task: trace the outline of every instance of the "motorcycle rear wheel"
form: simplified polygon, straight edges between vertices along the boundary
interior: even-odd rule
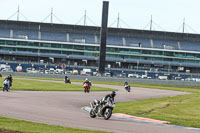
[[[112,113],[112,109],[111,108],[107,108],[104,113],[104,119],[107,120],[111,117]]]

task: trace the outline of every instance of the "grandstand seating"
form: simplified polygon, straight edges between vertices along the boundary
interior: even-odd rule
[[[149,47],[151,47],[150,43],[150,39],[146,38],[132,37],[126,37],[126,45],[129,46],[137,46],[134,44],[138,44],[141,43],[141,47],[151,48]]]
[[[178,49],[178,43],[176,41],[168,40],[154,39],[153,38],[154,48],[169,49]]]
[[[178,41],[169,40],[163,39],[165,40],[154,39],[154,47],[157,48],[172,49],[178,49]]]
[[[120,36],[115,36],[111,35],[107,37],[107,44],[110,45],[108,44],[115,45],[123,45],[122,41],[122,37]]]
[[[51,32],[41,31],[41,40],[57,41],[62,41],[66,42],[67,41],[66,37],[66,33],[60,32]]]
[[[178,49],[178,42],[177,41],[169,40],[163,39],[165,40],[157,39],[153,39],[154,44],[154,48],[169,49]]]
[[[178,40],[156,39],[152,39],[153,46],[154,48],[165,49],[179,50],[200,51],[200,42],[184,41],[179,41],[180,43],[180,48],[178,45]],[[125,44],[123,44],[123,37],[121,36],[108,35],[107,40],[107,44],[109,45],[113,45],[126,46],[135,47],[150,48],[151,46],[150,39],[148,38],[140,37],[136,37],[124,36],[125,40]],[[95,42],[95,35],[93,34],[85,33],[81,33],[69,32],[69,42],[84,43],[94,44]],[[39,31],[35,30],[14,29],[13,30],[13,38],[27,39],[38,40],[38,32]],[[66,42],[67,40],[67,33],[63,32],[53,32],[41,31],[41,40],[58,41]],[[10,29],[6,28],[0,28],[0,37],[3,37],[10,38]],[[100,35],[97,35],[97,40],[99,44],[100,42]],[[141,46],[138,46],[140,42]]]
[[[0,29],[0,37],[4,37],[9,38],[10,36],[10,30],[9,29],[1,28]]]
[[[95,42],[95,38],[93,34],[89,34],[85,33],[85,34],[76,33],[70,32],[72,33],[69,33],[70,40],[68,41],[72,42],[85,43],[90,43],[94,44]]]
[[[25,39],[31,39],[35,40],[38,39],[38,31],[34,30],[25,30],[13,29],[13,36],[14,38]]]
[[[181,45],[181,49],[184,50],[196,51],[200,51],[200,42],[195,42],[189,41],[191,42],[187,41],[182,41],[180,43]]]

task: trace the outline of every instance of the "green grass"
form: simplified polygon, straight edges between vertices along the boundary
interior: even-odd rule
[[[195,94],[184,95],[174,96],[175,97],[156,98],[145,100],[133,101],[135,102],[118,103],[116,104],[116,108],[114,110],[115,113],[123,113],[131,115],[143,117],[156,119],[161,120],[170,121],[172,125],[176,125],[192,127],[200,128],[200,89],[185,88],[173,87],[166,86],[152,85],[140,85],[140,87],[144,87],[160,89],[164,89],[180,91],[191,92]]]
[[[178,91],[186,91],[183,89],[200,89],[200,85],[198,86],[188,86],[172,85],[164,85],[148,84],[144,84],[132,83],[128,83],[132,86],[130,87],[136,87],[151,88],[160,89],[175,90],[175,89]],[[101,81],[92,81],[92,83],[97,84],[115,85],[123,86],[124,83],[122,82],[117,82]],[[14,76],[17,78],[24,78],[37,79],[52,80],[59,81],[63,81],[64,83],[64,79],[49,78],[33,77],[26,77]],[[73,82],[83,82],[83,80],[70,80]],[[179,89],[176,89],[177,87]],[[184,90],[179,90],[182,89]]]
[[[13,84],[13,85],[11,89],[13,90],[17,90],[34,91],[83,91],[83,86],[81,85],[68,84],[60,83],[49,82],[41,81],[29,80],[19,79],[15,79],[14,77]],[[111,91],[115,89],[107,88],[93,86],[91,87],[91,91]],[[3,83],[3,79],[5,78],[0,78],[0,83]]]
[[[17,131],[25,133],[107,133],[103,131],[102,131],[84,130],[72,128],[58,126],[43,124],[30,122],[22,120],[12,119],[10,118],[0,117],[0,129],[10,130],[13,131]]]

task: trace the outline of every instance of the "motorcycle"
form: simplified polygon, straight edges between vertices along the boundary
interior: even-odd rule
[[[131,88],[130,89],[130,85],[126,85],[124,86],[126,91],[130,92]]]
[[[107,101],[104,100],[104,99],[101,101],[95,99],[93,102],[90,102],[91,109],[90,113],[90,117],[93,118],[97,117],[96,116],[100,117],[104,117],[105,120],[108,120],[112,115],[112,110],[114,109],[115,105],[114,101],[110,98],[109,97]]]
[[[89,93],[90,89],[90,87],[89,83],[84,83],[83,87],[84,85],[84,92],[87,93],[85,92]]]
[[[4,84],[3,89],[3,91],[7,91],[8,93],[9,89],[9,88],[8,84]]]
[[[71,82],[69,78],[67,78],[66,80],[65,78],[65,83],[67,83],[71,84]]]

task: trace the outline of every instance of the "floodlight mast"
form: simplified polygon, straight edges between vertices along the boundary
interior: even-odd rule
[[[84,26],[86,26],[86,20],[87,14],[86,16],[86,11],[85,9],[84,21]]]
[[[17,21],[19,21],[19,11],[20,13],[19,9],[19,5],[18,4],[17,16]]]
[[[153,20],[152,21],[152,16],[151,14],[150,26],[150,32],[152,30],[152,26]]]
[[[53,22],[53,8],[51,8],[51,20],[50,21],[52,25]]]
[[[183,20],[183,31],[182,31],[184,34],[185,30],[185,17]]]
[[[119,19],[119,14],[118,12],[117,24],[117,28],[119,28],[119,24],[120,18]]]
[[[107,1],[103,1],[103,5],[102,18],[101,28],[100,35],[101,36],[100,39],[101,37],[100,46],[99,62],[99,70],[98,70],[101,75],[103,75],[103,74],[105,70],[106,53],[106,48],[107,32],[107,28],[108,18],[108,14],[109,2]]]

